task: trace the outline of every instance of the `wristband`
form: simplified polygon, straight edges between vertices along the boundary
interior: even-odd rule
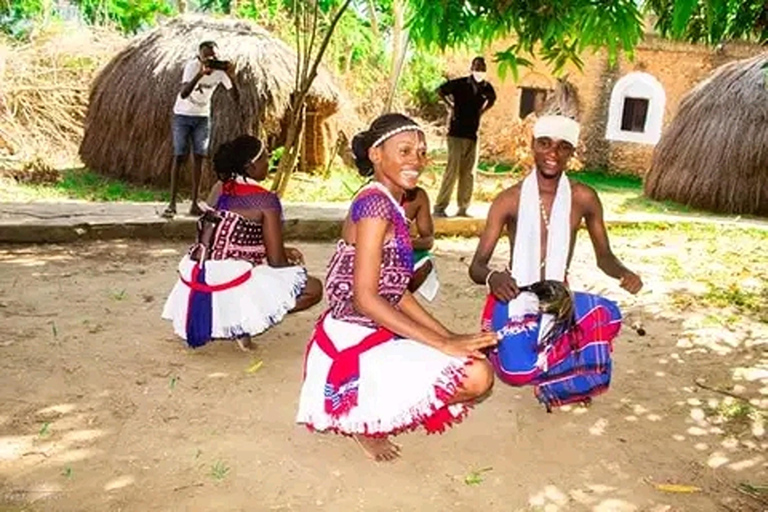
[[[487,275],[485,280],[486,288],[487,286],[489,293],[490,291],[490,279],[493,274],[499,272],[495,270],[491,270]]]

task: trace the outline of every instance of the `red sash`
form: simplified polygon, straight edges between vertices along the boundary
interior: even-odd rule
[[[322,325],[329,312],[325,312],[317,322],[312,340],[307,349],[307,356],[311,347],[314,342],[326,355],[333,360],[328,374],[324,393],[325,397],[325,411],[335,417],[339,417],[347,413],[358,404],[359,366],[360,355],[374,347],[394,339],[395,335],[390,331],[381,327],[361,340],[358,344],[343,350],[338,351]],[[306,371],[306,355],[305,357],[305,373]]]
[[[250,268],[243,274],[230,281],[216,285],[207,285],[196,281],[200,272],[200,267],[196,264],[192,269],[191,281],[185,280],[183,276],[179,275],[180,280],[188,287],[197,292],[212,293],[226,290],[237,287],[250,279],[252,273]]]

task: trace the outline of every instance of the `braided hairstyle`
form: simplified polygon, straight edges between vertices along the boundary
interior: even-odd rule
[[[248,135],[243,135],[221,145],[216,152],[213,159],[213,164],[214,170],[219,180],[224,183],[234,179],[239,176],[247,177],[248,173],[247,169],[252,160],[263,153],[264,149],[264,145],[258,138]]]
[[[359,173],[364,177],[372,176],[374,168],[373,163],[370,159],[368,154],[370,147],[376,147],[384,143],[388,138],[404,131],[409,131],[413,130],[423,132],[418,124],[407,116],[397,113],[389,113],[381,116],[374,120],[369,129],[355,135],[352,140],[351,144],[356,166],[357,166]]]

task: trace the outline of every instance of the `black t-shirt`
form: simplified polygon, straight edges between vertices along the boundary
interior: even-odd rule
[[[489,109],[496,101],[496,94],[491,84],[485,80],[479,83],[471,76],[449,80],[439,87],[439,91],[445,96],[452,96],[454,105],[448,135],[454,137],[476,140],[479,126],[481,111],[487,101]]]

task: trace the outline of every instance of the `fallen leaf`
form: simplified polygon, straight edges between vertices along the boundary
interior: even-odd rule
[[[263,364],[263,361],[259,360],[252,363],[245,371],[248,373],[252,374],[259,370]]]
[[[476,471],[472,471],[465,477],[464,481],[466,485],[477,485],[483,482],[484,479],[482,473],[492,470],[492,467],[488,467]]]
[[[688,485],[672,484],[654,484],[656,489],[664,492],[679,493],[692,493],[699,492],[702,490],[697,487]]]

